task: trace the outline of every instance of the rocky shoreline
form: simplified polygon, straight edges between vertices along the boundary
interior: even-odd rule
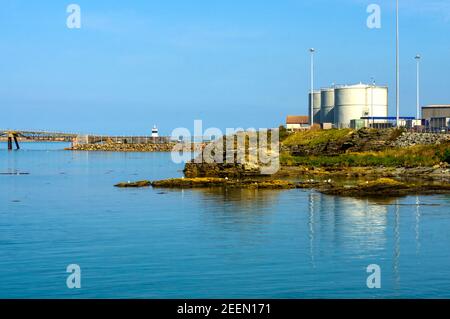
[[[273,179],[284,179],[288,178],[295,179],[320,178],[358,178],[362,177],[370,179],[385,178],[418,178],[431,181],[444,181],[450,183],[450,167],[445,163],[432,167],[413,167],[409,168],[401,167],[320,167],[298,166],[281,166],[279,171],[269,177]],[[262,177],[257,169],[248,169],[245,165],[223,164],[195,163],[186,163],[184,173],[187,178],[205,178],[209,177],[250,179]]]
[[[115,187],[122,188],[138,188],[147,187],[171,189],[217,188],[242,189],[275,190],[313,189],[324,194],[329,195],[348,197],[399,197],[413,195],[450,194],[450,184],[443,184],[427,182],[409,183],[387,178],[380,178],[375,180],[355,182],[351,183],[347,182],[335,182],[331,180],[309,180],[298,182],[285,180],[267,179],[244,179],[212,178],[178,178],[156,181],[144,181],[120,183],[115,185]]]
[[[425,195],[446,194],[450,194],[450,184],[422,183],[408,183],[386,178],[382,178],[376,180],[363,182],[353,186],[338,185],[330,184],[329,187],[319,189],[319,191],[327,195],[331,195],[349,197],[399,197],[411,195]]]
[[[146,180],[134,182],[125,182],[116,184],[115,187],[122,188],[140,188],[152,186],[154,188],[190,189],[195,188],[209,188],[214,187],[237,188],[271,189],[285,189],[306,188],[301,186],[301,183],[297,183],[284,180],[252,180],[248,179],[244,180],[223,178],[176,178],[174,179],[170,179],[150,182]]]
[[[152,187],[157,188],[205,188],[214,187],[237,188],[271,189],[293,189],[298,188],[298,183],[296,183],[284,180],[267,180],[245,179],[243,180],[239,179],[217,178],[182,178],[178,179],[171,179],[151,182]]]
[[[450,169],[445,165],[441,166],[431,167],[416,167],[410,168],[398,167],[364,167],[324,168],[320,167],[316,168],[312,168],[303,166],[283,166],[278,173],[277,173],[271,177],[275,178],[330,178],[334,179],[339,178],[365,178],[371,180],[382,178],[405,179],[419,179],[425,181],[433,181],[450,183]]]
[[[279,161],[280,169],[271,175],[262,175],[262,164],[257,160],[250,163],[223,163],[194,160],[186,164],[184,170],[185,178],[160,181],[146,181],[134,183],[120,183],[116,187],[145,187],[182,189],[187,188],[208,188],[212,187],[270,189],[313,189],[325,194],[341,196],[384,197],[393,197],[420,194],[424,195],[450,193],[450,135],[405,132],[400,130],[384,130],[362,129],[357,131],[349,130],[311,131],[288,134],[281,140]],[[219,153],[219,157],[227,158],[223,148],[218,148],[223,154]],[[236,153],[238,149],[231,149]],[[201,154],[205,158],[208,154]]]

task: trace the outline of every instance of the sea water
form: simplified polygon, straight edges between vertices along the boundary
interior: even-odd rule
[[[174,164],[169,153],[120,153],[64,151],[65,143],[24,143],[20,151],[7,151],[4,142],[0,148],[0,298],[433,298],[450,298],[450,195],[441,195],[379,200],[344,198],[323,195],[312,190],[253,190],[195,189],[191,190],[133,189],[119,189],[112,186],[118,182],[181,177],[183,166]],[[66,283],[68,276],[67,265],[78,264],[81,270],[81,289],[69,289]],[[381,271],[381,289],[369,289],[367,266],[379,264]]]

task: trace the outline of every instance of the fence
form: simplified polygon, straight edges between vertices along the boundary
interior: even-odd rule
[[[87,140],[86,143],[92,144],[103,143],[107,143],[109,142],[123,144],[165,144],[173,142],[170,137],[161,137],[127,136],[95,136],[89,135],[91,136],[87,136]]]

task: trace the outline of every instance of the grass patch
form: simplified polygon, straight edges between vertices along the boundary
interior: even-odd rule
[[[436,152],[436,156],[440,158],[442,162],[446,162],[446,163],[450,164],[450,147],[446,147],[445,149],[438,149]]]
[[[281,154],[280,158],[282,165],[291,166],[326,167],[403,167],[407,168],[418,167],[431,167],[438,164],[450,155],[450,149],[445,145],[419,145],[406,148],[394,148],[378,152],[370,152],[350,153],[333,156],[295,156],[285,153]]]
[[[360,187],[366,188],[370,188],[382,186],[391,187],[397,187],[404,186],[404,183],[400,182],[390,178],[379,178],[379,179],[371,181],[361,182],[357,185]]]
[[[279,129],[279,138],[280,142],[282,142],[288,138],[291,134],[292,133],[288,132],[285,126],[280,126]]]
[[[283,141],[283,145],[288,146],[302,145],[303,146],[314,146],[318,145],[332,141],[338,141],[346,137],[354,131],[350,129],[334,129],[330,130],[314,130],[300,131],[290,135]]]

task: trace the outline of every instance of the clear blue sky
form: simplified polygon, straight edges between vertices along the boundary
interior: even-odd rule
[[[395,92],[395,14],[393,0],[317,0],[311,1],[289,0],[189,0],[149,0],[121,1],[99,0],[47,1],[2,0],[0,6],[0,128],[29,128],[117,134],[148,134],[153,124],[158,124],[162,132],[168,134],[175,127],[193,127],[193,119],[202,119],[206,127],[273,127],[284,122],[286,114],[307,114],[307,94],[309,87],[309,47],[317,48],[317,86],[327,86],[334,82],[339,84],[367,82],[372,75],[380,83],[390,87],[390,113],[394,114]],[[415,115],[415,53],[423,54],[422,103],[450,103],[450,0],[402,0],[401,10],[402,114]],[[366,8],[369,3],[379,3],[382,9],[382,27],[379,31],[366,28]],[[66,27],[66,6],[71,3],[80,4],[82,11],[82,30],[71,30]]]

